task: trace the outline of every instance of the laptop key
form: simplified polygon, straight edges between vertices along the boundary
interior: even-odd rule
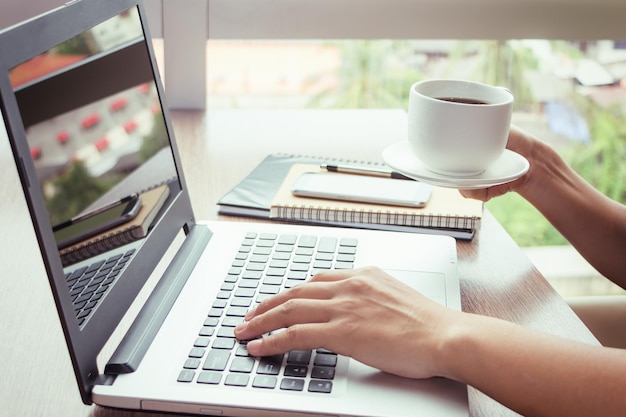
[[[293,377],[302,377],[302,378],[306,377],[306,376],[308,372],[308,368],[307,366],[295,365],[287,365],[285,368],[284,372],[284,376]]]
[[[275,251],[279,253],[292,253],[294,249],[294,245],[280,244],[276,246]]]
[[[261,240],[257,242],[256,247],[263,247],[267,248],[275,246],[274,245],[274,241],[270,240]]]
[[[222,326],[227,327],[235,327],[241,323],[242,321],[243,323],[243,317],[231,316],[224,317],[224,318],[222,322]]]
[[[318,269],[329,269],[332,267],[332,263],[331,261],[321,260],[317,260],[313,262],[313,268]]]
[[[278,243],[281,244],[285,244],[294,245],[297,241],[297,235],[287,234],[289,235],[281,235],[278,240]]]
[[[251,288],[237,288],[234,293],[235,297],[246,297],[250,298],[254,297],[255,293],[256,293],[255,289]]]
[[[337,363],[337,355],[335,354],[323,354],[317,353],[314,360],[314,365],[318,366],[322,366],[335,367]]]
[[[224,309],[220,308],[211,308],[211,309],[208,314],[208,317],[217,318],[222,316]]]
[[[295,255],[300,256],[313,256],[314,252],[314,248],[298,247],[295,252]]]
[[[256,297],[255,301],[256,303],[260,303],[272,297],[274,295],[272,294],[260,294]],[[286,288],[290,288],[288,287],[286,286]]]
[[[248,375],[244,374],[238,374],[232,373],[234,374],[228,374],[225,380],[224,384],[230,386],[238,386],[243,387],[247,386],[248,383],[250,378]]]
[[[207,349],[201,348],[192,348],[189,354],[190,359],[191,358],[201,358],[203,357],[206,350]]]
[[[338,254],[336,260],[339,262],[349,262],[354,263],[355,259],[355,257],[354,255],[344,254]]]
[[[332,261],[334,258],[334,253],[317,253],[315,257],[315,260],[320,261]]]
[[[331,367],[318,366],[314,366],[311,373],[311,378],[318,379],[327,379],[329,380],[334,378],[335,374],[335,368]]]
[[[266,254],[260,255],[262,254],[256,254],[252,256],[251,256],[249,260],[249,262],[258,263],[267,263],[269,259],[269,256]]]
[[[229,370],[230,372],[245,373],[251,373],[253,369],[255,363],[255,359],[251,357],[236,357],[232,362]]]
[[[287,268],[288,264],[289,263],[285,262],[283,267],[274,267],[270,266],[265,273],[266,276],[282,277],[286,275]]]
[[[342,254],[355,255],[356,253],[356,248],[351,246],[340,246],[337,253]]]
[[[310,361],[312,353],[310,350],[293,350],[288,353],[287,359],[287,363],[294,365],[308,365]]]
[[[242,275],[241,277],[244,279],[258,280],[262,277],[263,273],[263,271],[256,271],[246,270]]]
[[[291,253],[289,252],[276,252],[272,255],[272,259],[274,260],[278,260],[287,261],[291,258]]]
[[[305,271],[290,271],[288,274],[287,278],[293,280],[306,280],[307,278],[307,272]]]
[[[238,346],[235,355],[238,356],[249,357],[250,355],[245,344],[241,344],[239,345]]]
[[[251,299],[249,298],[236,298],[231,301],[230,305],[236,307],[250,307],[251,303]]]
[[[178,378],[177,379],[178,382],[184,382],[188,383],[193,381],[193,379],[195,376],[195,372],[191,370],[182,370],[179,374]]]
[[[277,383],[277,378],[273,376],[263,375],[257,375],[253,380],[252,386],[256,388],[273,389],[276,387]]]
[[[234,332],[234,328],[232,327],[222,327],[218,329],[217,337],[220,338],[235,338]]]
[[[262,283],[268,285],[275,285],[279,286],[282,285],[283,281],[283,278],[281,277],[271,276],[267,276],[263,281]]]
[[[317,241],[317,237],[315,236],[304,235],[299,238],[298,245],[300,247],[314,248],[316,245]]]
[[[279,293],[278,292],[280,291],[280,286],[276,285],[262,285],[259,291],[262,294],[274,295]]]
[[[322,237],[320,240],[318,247],[318,252],[327,253],[331,253],[335,252],[336,247],[337,243],[337,239],[336,238],[326,237]]]
[[[335,265],[335,269],[353,269],[354,265],[352,262],[336,262]]]
[[[246,279],[242,279],[239,283],[239,288],[257,288],[259,283],[258,280]]]
[[[257,374],[274,375],[279,375],[283,359],[283,355],[273,355],[275,356],[262,357],[257,368]]]
[[[219,321],[219,319],[215,317],[207,317],[204,322],[203,325],[203,326],[214,327],[218,325]]]
[[[281,390],[296,391],[303,391],[305,382],[303,379],[288,378],[284,378],[281,382],[280,388]]]
[[[208,354],[203,365],[202,370],[224,371],[226,367],[230,356],[230,351],[226,350],[215,349],[211,349]]]
[[[198,375],[197,383],[204,384],[208,384],[215,385],[219,384],[222,378],[222,374],[218,372],[214,372],[206,371],[205,372],[201,372],[199,376]]]
[[[232,350],[234,347],[236,342],[235,339],[225,338],[216,338],[213,343],[212,346],[213,350]]]
[[[208,337],[197,337],[194,343],[194,347],[196,347],[205,348],[209,346],[210,342],[210,338]]]
[[[200,365],[201,362],[200,359],[194,358],[190,358],[186,360],[184,365],[183,366],[184,369],[197,369]]]
[[[309,383],[308,391],[310,392],[323,393],[331,393],[333,384],[331,381],[317,380],[311,380]]]
[[[307,264],[292,264],[290,268],[290,271],[295,271],[304,272],[308,271],[309,267],[309,265]]]
[[[218,299],[229,299],[231,295],[231,292],[229,291],[220,291],[217,296]]]
[[[209,326],[203,326],[199,332],[199,336],[208,337],[212,336],[213,335],[215,331],[215,327]]]
[[[246,314],[248,310],[248,308],[242,307],[229,307],[226,311],[226,315],[229,316],[241,317],[245,317]]]
[[[255,247],[253,251],[253,254],[258,255],[270,255],[272,252],[272,248],[270,247]]]

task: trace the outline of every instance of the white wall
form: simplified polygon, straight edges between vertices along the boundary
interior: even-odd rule
[[[622,0],[209,0],[209,36],[216,38],[336,38],[347,39],[351,38],[458,39],[464,38],[483,39],[557,38],[566,39],[626,39],[626,2]]]

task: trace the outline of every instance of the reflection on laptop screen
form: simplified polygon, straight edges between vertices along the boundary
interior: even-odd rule
[[[148,242],[147,237],[181,189],[147,43],[137,8],[133,7],[11,68],[9,77],[24,126],[27,142],[65,275],[55,284],[69,291],[71,303],[68,313],[75,316],[82,331],[118,284],[135,256]],[[132,274],[136,282],[125,281],[124,285],[141,286],[139,276],[151,272],[146,261],[146,270]],[[110,302],[118,307],[123,304],[118,298]],[[126,289],[124,293],[132,300],[132,290]]]
[[[176,171],[140,20],[136,9],[132,8],[13,68],[10,76],[26,131],[27,139],[64,265],[80,260],[86,256],[66,256],[70,251],[137,222],[146,222],[146,213],[152,209],[158,209],[168,190],[156,199],[146,197],[145,192],[176,181]],[[150,225],[143,224],[138,236],[146,233]]]

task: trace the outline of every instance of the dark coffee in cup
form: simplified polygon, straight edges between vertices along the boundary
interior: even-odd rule
[[[445,101],[464,104],[479,105],[483,105],[488,104],[487,102],[480,100],[470,98],[456,97],[437,97],[436,99],[440,100]]]

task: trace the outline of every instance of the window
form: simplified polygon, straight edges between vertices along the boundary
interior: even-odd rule
[[[267,0],[189,0],[184,7],[196,9],[177,22],[176,12],[164,12],[165,68],[190,62],[177,55],[168,61],[167,42],[189,45],[171,28],[188,25],[190,14],[209,36],[208,44],[195,43],[193,48],[177,48],[193,58],[206,53],[207,78],[193,80],[186,74],[180,78],[194,87],[206,83],[208,95],[196,101],[213,108],[358,107],[406,107],[406,90],[412,82],[428,77],[468,78],[510,86],[516,95],[515,122],[551,142],[578,171],[603,192],[620,201],[625,202],[624,144],[626,140],[624,117],[626,62],[626,34],[622,28],[626,4],[620,0],[527,0],[516,2],[445,0],[319,0],[313,1]],[[562,245],[566,243],[537,212],[518,196],[510,195],[488,203],[489,208],[521,246]],[[164,0],[164,8],[174,3]]]

